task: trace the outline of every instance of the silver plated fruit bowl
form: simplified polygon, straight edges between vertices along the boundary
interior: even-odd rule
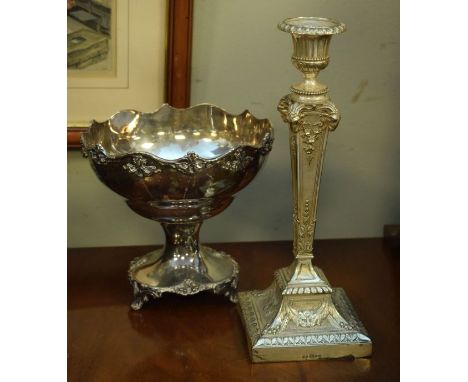
[[[273,141],[273,129],[267,119],[256,119],[248,110],[238,115],[233,115],[213,105],[202,104],[186,109],[178,109],[165,104],[153,113],[144,113],[132,110],[118,112],[105,122],[93,122],[90,128],[81,136],[83,155],[88,158],[98,178],[108,187],[125,198],[129,207],[142,216],[160,222],[165,232],[166,240],[164,247],[133,260],[130,265],[129,278],[134,290],[133,309],[139,309],[151,297],[156,298],[166,291],[189,296],[207,289],[228,296],[233,303],[237,301],[237,286],[239,266],[228,254],[199,245],[199,230],[203,221],[222,212],[232,201],[234,195],[248,184],[256,176],[271,149]]]

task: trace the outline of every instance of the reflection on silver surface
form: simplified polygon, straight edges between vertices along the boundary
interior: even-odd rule
[[[187,295],[208,289],[227,295],[234,301],[237,297],[236,290],[238,274],[238,266],[230,256],[199,245],[198,234],[202,221],[223,211],[232,201],[234,194],[246,186],[255,176],[263,164],[273,142],[273,130],[268,120],[257,119],[247,111],[239,115],[232,115],[215,106],[207,104],[198,105],[188,109],[177,109],[165,104],[154,113],[143,113],[132,110],[121,111],[102,123],[94,122],[88,131],[82,135],[83,154],[89,157],[91,164],[99,179],[111,189],[126,198],[129,206],[140,215],[161,222],[166,234],[166,244],[162,250],[152,252],[132,262],[129,272],[130,280],[134,288],[135,300],[131,307],[138,309],[151,297],[158,297],[166,291]]]
[[[172,137],[166,136],[156,144],[149,142],[136,143],[133,147],[136,151],[146,151],[163,159],[170,160],[175,160],[182,157],[188,152],[192,152],[205,159],[212,159],[225,154],[235,147],[228,141],[223,138],[218,139],[214,138],[204,138],[198,139],[198,136],[194,139],[181,134],[177,134]]]

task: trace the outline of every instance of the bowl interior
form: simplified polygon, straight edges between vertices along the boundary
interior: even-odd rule
[[[236,116],[212,105],[200,105],[187,109],[178,109],[165,105],[154,113],[142,113],[132,110],[122,111],[114,115],[108,122],[108,129],[110,136],[100,142],[110,155],[123,155],[139,152],[148,153],[166,160],[174,160],[182,157],[191,151],[204,159],[213,159],[221,156],[241,145],[260,147],[266,134],[271,131],[271,126],[267,119],[259,120],[252,116],[248,111]]]

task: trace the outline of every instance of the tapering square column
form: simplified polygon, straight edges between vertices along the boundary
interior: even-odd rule
[[[299,17],[285,20],[277,27],[292,35],[294,47],[292,61],[295,67],[304,74],[303,81],[291,87],[291,93],[280,100],[278,108],[284,121],[289,123],[290,131],[289,139],[291,156],[294,210],[293,215],[294,230],[293,247],[294,262],[289,266],[275,271],[272,285],[265,290],[239,292],[239,303],[253,362],[270,362],[370,356],[372,349],[372,343],[343,289],[331,287],[323,272],[312,264],[313,254],[313,243],[316,221],[316,213],[320,180],[328,133],[336,128],[340,120],[339,111],[329,97],[327,86],[317,82],[317,74],[329,64],[328,49],[332,35],[345,32],[345,25],[333,20],[314,17]]]

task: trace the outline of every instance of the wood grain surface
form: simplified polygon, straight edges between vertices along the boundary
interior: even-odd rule
[[[70,249],[68,259],[68,381],[286,381],[399,381],[399,252],[380,239],[356,239],[352,240],[317,240],[315,264],[322,268],[333,286],[344,288],[373,340],[373,357],[366,359],[313,361],[263,364],[250,363],[244,331],[236,306],[224,298],[208,292],[188,297],[165,295],[160,299],[146,304],[140,311],[132,311],[129,306],[132,299],[132,291],[127,280],[128,262],[134,257],[143,254],[156,247],[129,247]],[[223,243],[210,246],[230,253],[240,264],[240,290],[265,288],[271,283],[273,270],[291,263],[291,242],[261,242],[255,243]]]

